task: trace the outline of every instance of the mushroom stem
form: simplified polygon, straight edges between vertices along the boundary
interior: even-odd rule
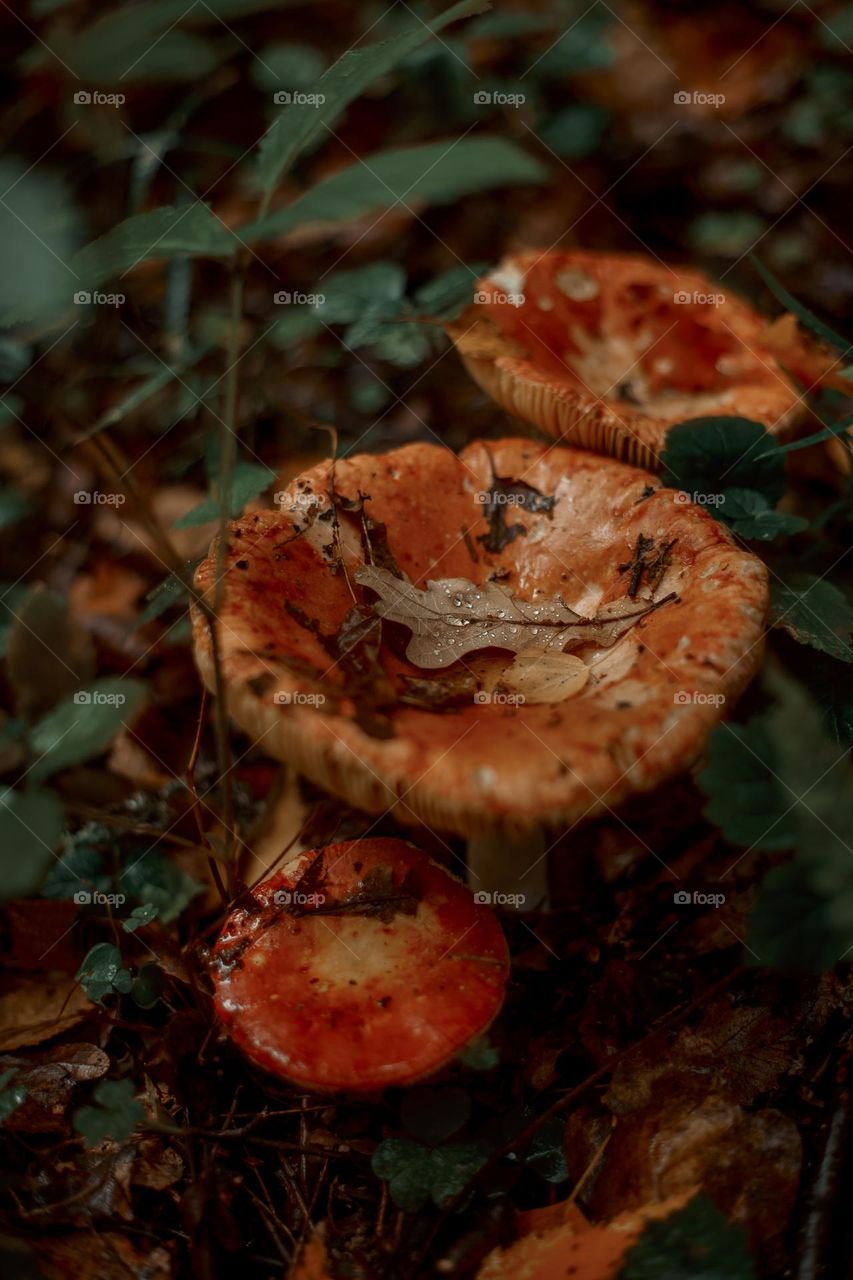
[[[490,905],[530,912],[548,902],[548,863],[545,833],[540,827],[519,834],[493,833],[470,837],[467,846],[467,878],[469,886],[475,894],[486,894]]]

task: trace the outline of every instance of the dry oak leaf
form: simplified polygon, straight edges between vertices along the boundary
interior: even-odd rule
[[[425,591],[377,566],[364,566],[355,572],[355,582],[376,592],[379,598],[372,607],[383,619],[406,626],[412,633],[405,655],[414,665],[427,669],[444,668],[471,652],[490,647],[504,648],[517,653],[533,649],[558,651],[587,644],[610,647],[642,617],[676,597],[672,594],[657,602],[638,601],[627,597],[604,606],[593,618],[584,617],[557,600],[534,602],[520,599],[495,582],[480,586],[464,578],[429,580]]]
[[[477,1280],[570,1280],[610,1280],[615,1277],[626,1254],[640,1236],[647,1222],[662,1220],[685,1205],[695,1193],[695,1188],[657,1203],[648,1204],[636,1210],[624,1213],[602,1225],[583,1225],[576,1214],[568,1214],[561,1225],[531,1232],[505,1249],[498,1248],[489,1255],[477,1274]]]

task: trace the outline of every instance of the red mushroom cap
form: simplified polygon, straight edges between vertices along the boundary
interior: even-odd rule
[[[509,964],[503,933],[490,909],[477,903],[470,890],[417,848],[399,839],[371,838],[341,843],[305,853],[253,891],[257,907],[240,905],[230,916],[214,949],[215,1009],[235,1041],[260,1067],[311,1090],[369,1091],[413,1082],[441,1068],[490,1024],[502,1005]]]
[[[762,422],[771,433],[783,432],[801,412],[798,393],[768,347],[769,323],[750,306],[694,270],[670,267],[646,256],[574,250],[543,252],[533,250],[510,255],[477,284],[474,304],[447,328],[474,379],[506,410],[569,442],[656,469],[669,426],[700,416],[734,415]]]

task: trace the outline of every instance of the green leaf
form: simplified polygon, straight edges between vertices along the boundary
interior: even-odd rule
[[[331,274],[323,282],[323,301],[318,310],[324,323],[333,324],[357,322],[367,315],[373,318],[392,318],[399,314],[406,283],[405,272],[399,264],[389,261],[378,261],[364,266]]]
[[[192,900],[204,891],[204,887],[174,862],[154,848],[141,851],[118,875],[118,888],[130,899],[155,906],[163,923],[169,923],[178,918]]]
[[[661,1221],[647,1222],[639,1239],[626,1255],[619,1276],[619,1280],[673,1280],[755,1280],[755,1270],[746,1246],[744,1232],[739,1228],[730,1226],[723,1214],[704,1196],[698,1196],[687,1205]]]
[[[166,976],[161,967],[155,962],[150,962],[142,966],[137,977],[133,982],[130,992],[131,998],[138,1007],[146,1010],[152,1008],[159,1002],[166,985]]]
[[[793,574],[784,581],[774,578],[771,584],[770,601],[770,619],[774,626],[784,628],[798,643],[809,646],[847,663],[853,662],[853,646],[850,641],[853,630],[853,609],[844,594],[830,582],[810,574],[800,572]]]
[[[21,1106],[27,1097],[27,1089],[21,1085],[16,1086],[11,1083],[17,1073],[17,1068],[13,1067],[0,1073],[0,1125],[4,1124],[11,1114]]]
[[[8,157],[0,160],[0,191],[4,193],[0,208],[0,325],[7,326],[30,320],[42,323],[54,321],[71,301],[76,284],[70,261],[79,241],[77,214],[69,193],[55,177],[42,172],[26,172],[26,166],[19,160]]]
[[[768,288],[782,305],[796,316],[805,327],[821,339],[846,355],[853,350],[853,345],[823,322],[788,292],[768,268],[755,257],[751,256],[750,260]]]
[[[471,1179],[485,1163],[489,1153],[483,1143],[474,1140],[441,1146],[431,1152],[430,1165],[430,1192],[434,1203],[440,1208],[464,1191]]]
[[[726,490],[747,489],[762,494],[772,506],[781,498],[785,488],[784,458],[763,424],[739,417],[722,416],[692,419],[672,427],[667,434],[662,460],[665,470],[665,482],[692,495],[695,500],[713,507]]]
[[[591,154],[599,144],[608,120],[608,113],[602,108],[588,104],[575,104],[564,108],[546,119],[540,126],[537,131],[542,142],[558,155],[567,159],[579,159]]]
[[[372,83],[386,74],[433,35],[455,20],[483,11],[486,6],[481,0],[462,0],[431,20],[425,21],[414,14],[391,39],[348,50],[317,82],[314,91],[317,102],[294,102],[284,109],[264,136],[259,147],[258,177],[261,187],[268,192],[272,191],[296,158],[310,146],[316,138],[326,136],[346,108]]]
[[[9,899],[27,897],[38,890],[55,860],[55,854],[63,829],[63,809],[58,799],[52,792],[40,790],[16,791],[8,787],[0,792],[0,898]]]
[[[526,1157],[526,1163],[548,1182],[558,1183],[566,1180],[569,1176],[564,1149],[566,1123],[564,1118],[555,1116],[540,1127],[531,1141]]]
[[[747,955],[747,961],[787,970],[797,969],[812,972],[822,972],[834,967],[853,943],[853,912],[847,927],[837,927],[830,918],[826,893],[815,884],[815,869],[806,859],[796,858],[791,863],[772,869],[764,878],[749,917],[748,943],[753,955]]]
[[[708,211],[698,216],[689,227],[688,240],[692,247],[698,251],[728,258],[736,258],[749,250],[761,237],[767,226],[766,220],[750,210]]]
[[[171,574],[151,590],[146,597],[146,603],[137,622],[138,627],[157,618],[169,608],[180,601],[182,602],[186,592],[186,585],[175,574]]]
[[[0,486],[0,529],[11,527],[20,521],[31,510],[29,500],[21,493],[13,488]]]
[[[390,1194],[397,1207],[409,1212],[414,1212],[422,1208],[430,1198],[432,1173],[431,1166],[431,1151],[421,1144],[405,1139],[392,1138],[380,1142],[372,1156],[371,1167],[376,1175],[389,1183]]]
[[[239,229],[241,238],[249,244],[283,235],[305,222],[317,220],[345,221],[401,203],[447,203],[470,193],[498,187],[540,182],[547,176],[544,167],[516,144],[496,136],[486,135],[375,153],[319,183],[293,202],[289,207]]]
[[[481,1036],[469,1044],[458,1056],[459,1062],[472,1071],[491,1071],[500,1063],[500,1057],[496,1048],[490,1044],[486,1036]]]
[[[454,319],[472,302],[475,281],[487,270],[488,264],[483,262],[454,267],[436,277],[416,291],[413,298],[414,309],[420,314],[437,320],[446,321]]]
[[[429,328],[413,323],[385,324],[372,343],[376,355],[389,363],[402,368],[410,368],[420,363],[433,353],[434,332]]]
[[[789,813],[793,801],[779,777],[780,762],[772,734],[764,721],[757,717],[745,725],[724,723],[716,728],[710,738],[706,765],[698,777],[698,784],[708,800],[704,810],[705,816],[719,827],[728,840],[743,847],[774,850],[792,848],[795,838],[794,819]]]
[[[140,927],[147,925],[159,915],[159,908],[151,903],[146,903],[133,909],[130,914],[122,923],[123,930],[127,933],[133,933]]]
[[[133,215],[78,252],[70,262],[74,291],[90,291],[111,280],[122,277],[134,267],[145,261],[185,256],[228,257],[241,243],[211,212],[205,204],[198,202],[182,206],[167,206],[148,212]]]
[[[230,495],[228,503],[228,512],[231,517],[239,516],[249,501],[258,497],[275,480],[275,473],[265,466],[248,462],[239,462],[235,467],[231,480]],[[196,526],[220,519],[220,503],[218,497],[211,497],[175,522],[173,528],[183,528]]]
[[[271,92],[278,90],[309,90],[315,88],[326,67],[326,59],[320,51],[312,45],[296,42],[281,42],[263,47],[252,66],[252,79],[259,89]]]
[[[718,512],[737,535],[747,540],[759,540],[768,541],[780,536],[791,535],[808,528],[808,521],[804,518],[775,511],[764,495],[753,490],[734,488],[725,490],[723,503],[717,508]]]
[[[405,1095],[401,1108],[401,1120],[404,1127],[414,1138],[425,1144],[434,1146],[444,1141],[462,1127],[469,1118],[471,1110],[471,1099],[464,1090],[456,1088],[435,1089],[431,1088],[415,1088]]]
[[[778,446],[778,451],[783,454],[792,453],[812,446],[821,442],[845,435],[853,424],[853,417],[847,417],[839,421],[828,425],[820,430],[808,436]]]
[[[130,991],[132,983],[130,972],[122,967],[122,960],[119,948],[110,943],[100,943],[93,947],[88,953],[75,976],[89,999],[101,1005],[105,996],[117,992],[125,995]]]
[[[134,1098],[134,1086],[130,1080],[102,1081],[94,1091],[93,1098],[95,1105],[82,1107],[76,1111],[73,1118],[74,1128],[83,1138],[86,1145],[92,1147],[109,1138],[118,1143],[126,1142],[145,1117],[144,1106]]]
[[[124,723],[133,718],[145,697],[145,686],[138,680],[109,677],[98,681],[61,702],[37,722],[30,733],[30,748],[36,759],[29,776],[34,780],[45,778],[58,771],[86,761],[101,754]]]

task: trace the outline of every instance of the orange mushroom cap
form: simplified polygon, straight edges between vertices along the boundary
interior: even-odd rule
[[[230,525],[218,635],[229,715],[268,752],[362,810],[468,835],[557,827],[603,811],[687,768],[701,753],[709,733],[755,672],[760,661],[767,603],[767,571],[714,517],[644,471],[590,452],[516,439],[471,444],[458,456],[446,448],[417,443],[382,455],[360,455],[314,468],[292,483],[276,511],[251,512]],[[385,622],[370,630],[372,594],[354,581],[372,543],[374,560],[390,558],[413,585],[456,577],[499,585],[526,602],[562,601],[587,617],[628,596],[640,536],[664,556],[653,598],[678,597],[646,616],[609,649],[590,644],[576,652],[591,668],[582,692],[562,703],[510,705],[478,698],[472,674],[505,670],[514,658],[504,650],[485,650],[439,672],[419,670],[405,656],[406,635]],[[484,499],[497,478],[526,484],[548,500],[548,510],[508,505],[504,537],[492,543]],[[208,687],[216,689],[209,625],[195,612],[195,655]],[[216,546],[197,571],[196,585],[212,602],[217,575]],[[374,666],[365,673],[358,641],[360,625],[377,642]],[[426,678],[457,693],[441,703],[420,697]],[[374,675],[386,701],[360,697]]]
[[[489,1026],[502,1004],[510,961],[501,928],[490,909],[477,903],[470,890],[415,847],[399,839],[366,838],[307,852],[254,890],[250,905],[240,904],[232,913],[214,947],[215,1008],[233,1038],[257,1064],[292,1082],[314,1090],[368,1091],[415,1081],[436,1071]]]
[[[470,373],[486,392],[504,408],[558,438],[657,469],[668,427],[689,418],[717,415],[739,416],[762,422],[772,434],[783,433],[799,415],[799,395],[767,345],[768,323],[753,309],[696,271],[668,267],[649,257],[584,251],[540,252],[533,250],[511,255],[476,285],[475,301],[448,329]]]

